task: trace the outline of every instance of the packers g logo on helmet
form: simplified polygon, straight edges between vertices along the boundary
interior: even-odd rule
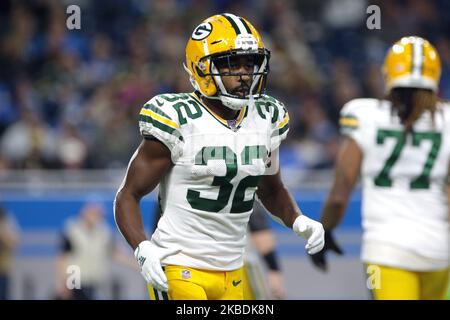
[[[227,13],[213,16],[205,20],[198,26],[194,30],[186,46],[186,60],[184,66],[190,77],[191,84],[193,85],[194,89],[199,91],[203,96],[214,99],[219,99],[226,106],[237,111],[249,103],[250,98],[258,99],[260,95],[264,93],[266,80],[269,70],[270,51],[266,49],[258,32],[248,21],[241,17]],[[244,97],[228,93],[221,79],[222,75],[218,70],[214,62],[219,59],[226,59],[240,55],[253,55],[255,63],[253,72],[249,75],[253,78],[248,96]]]
[[[439,56],[435,48],[425,39],[414,36],[402,38],[391,47],[386,56],[383,68],[383,73],[385,81],[386,91],[389,92],[392,88],[401,87],[418,88],[429,89],[434,91],[438,90],[440,76],[441,74],[441,65]]]
[[[209,23],[202,23],[196,28],[192,34],[192,39],[197,41],[202,40],[208,36],[211,33],[212,29],[212,25]]]

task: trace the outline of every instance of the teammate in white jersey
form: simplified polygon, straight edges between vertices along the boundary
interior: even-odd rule
[[[441,71],[438,53],[427,40],[417,37],[404,37],[392,46],[386,57],[383,69],[387,94],[386,100],[368,99],[358,99],[348,102],[341,111],[340,125],[345,136],[337,161],[334,183],[323,209],[322,222],[326,231],[326,246],[322,251],[312,257],[314,264],[326,270],[325,251],[332,250],[342,253],[331,235],[331,230],[337,226],[344,214],[350,195],[359,175],[361,176],[363,203],[362,208],[363,231],[362,260],[367,265],[368,285],[376,299],[442,299],[445,295],[449,272],[450,233],[449,220],[449,189],[448,182],[450,159],[450,106],[436,99]]]
[[[197,26],[187,44],[185,68],[195,89],[193,93],[166,94],[158,95],[145,104],[140,113],[140,131],[144,139],[131,159],[124,181],[115,198],[115,218],[119,229],[133,249],[149,287],[150,299],[243,299],[242,271],[247,225],[256,193],[265,207],[285,224],[307,240],[306,249],[311,254],[321,251],[324,244],[324,232],[321,224],[304,216],[281,181],[274,155],[280,143],[286,136],[289,126],[289,116],[283,105],[273,98],[264,94],[266,79],[269,69],[269,51],[265,48],[258,32],[247,20],[232,14],[223,14],[210,17]],[[147,240],[142,224],[139,206],[140,199],[159,185],[160,206],[163,214],[151,239]]]

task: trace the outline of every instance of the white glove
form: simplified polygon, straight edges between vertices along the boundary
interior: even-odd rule
[[[168,288],[167,279],[163,270],[161,266],[161,260],[171,255],[178,254],[181,250],[171,250],[165,252],[159,248],[149,241],[146,240],[141,242],[135,250],[134,254],[141,268],[141,273],[145,280],[154,288],[160,291],[168,292]]]
[[[293,230],[299,235],[307,240],[307,245],[306,243],[305,248],[310,255],[314,254],[322,250],[324,246],[325,242],[324,235],[325,234],[324,229],[321,223],[316,221],[309,218],[304,215],[300,215],[294,222],[293,226]]]

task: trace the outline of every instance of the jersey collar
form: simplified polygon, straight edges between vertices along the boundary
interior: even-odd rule
[[[230,120],[223,119],[223,118],[209,108],[200,98],[195,92],[194,92],[190,94],[194,99],[202,105],[208,113],[220,123],[229,129],[233,131],[237,131],[240,127],[243,120],[247,114],[248,108],[248,106],[246,106],[240,110],[240,111],[236,119]]]

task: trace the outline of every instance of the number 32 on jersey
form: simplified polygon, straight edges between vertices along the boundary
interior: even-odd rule
[[[244,201],[246,188],[256,188],[261,178],[261,175],[254,175],[248,176],[242,179],[237,183],[234,184],[230,181],[238,174],[238,156],[227,146],[208,146],[202,148],[197,154],[195,158],[195,165],[207,165],[209,160],[224,160],[226,167],[226,174],[223,176],[214,176],[213,180],[211,185],[219,187],[217,199],[210,199],[201,197],[199,191],[188,189],[187,196],[187,200],[192,208],[204,211],[214,212],[218,212],[224,208],[228,203],[235,185],[237,185],[232,202],[231,213],[240,213],[249,211],[253,208],[254,196],[249,200]],[[267,148],[263,145],[255,145],[253,146],[246,146],[242,151],[239,158],[240,165],[245,166],[253,164],[253,160],[260,159],[264,160],[268,155]]]

